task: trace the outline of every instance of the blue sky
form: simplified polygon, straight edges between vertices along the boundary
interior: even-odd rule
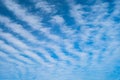
[[[0,80],[120,80],[120,0],[0,0]]]

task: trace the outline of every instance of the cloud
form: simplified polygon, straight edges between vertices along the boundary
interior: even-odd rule
[[[37,40],[36,39],[33,35],[24,29],[23,29],[21,25],[15,23],[10,20],[9,19],[9,18],[1,16],[2,17],[1,20],[3,20],[4,18],[5,21],[2,21],[5,25],[11,29],[12,27],[13,30],[14,31],[17,29],[16,34],[17,32],[20,36],[22,33],[22,37],[26,38],[24,39],[28,39],[30,38],[31,35],[32,37],[31,36],[32,42],[37,42],[37,44],[41,45],[39,44],[44,45],[42,44],[43,42],[42,41],[40,42]],[[15,35],[8,33],[6,33],[1,30],[0,34],[1,32],[0,36],[5,39],[5,40],[9,42],[15,46],[20,50],[27,55],[27,54],[29,50],[29,53],[31,50],[35,50],[37,49],[32,49],[32,47],[30,47],[25,43],[21,42],[21,40],[17,39],[18,38],[13,36]],[[51,61],[51,58],[48,53],[47,55],[46,52],[45,53],[42,49],[38,49],[36,50],[44,54],[45,56],[46,54],[47,59],[50,59]],[[33,55],[32,54],[31,53],[32,57],[34,54],[35,57],[36,56],[37,59],[38,55],[35,55],[35,54],[34,52]],[[43,61],[42,64],[44,62],[41,58],[41,60],[38,59],[37,61]],[[15,25],[17,27],[15,28],[13,28]],[[7,21],[8,19],[9,21],[8,23]],[[28,34],[28,35],[25,34],[29,33]],[[29,38],[27,38],[28,36]],[[28,54],[29,56],[30,54]]]
[[[2,40],[0,40],[0,43],[2,46],[1,46],[1,50],[5,51],[6,50],[7,53],[9,53],[8,55],[15,59],[16,61],[20,61],[23,60],[23,63],[25,60],[26,62],[31,63],[31,61],[29,59],[25,58],[23,56],[21,56],[18,50],[17,50],[14,48],[6,44],[5,44],[5,42],[2,41]],[[14,54],[13,56],[12,54]],[[9,52],[10,52],[10,53]],[[16,62],[17,63],[17,62]]]
[[[114,1],[113,11],[110,12],[109,9],[110,5],[109,2],[96,2],[92,4],[94,5],[87,5],[77,2],[72,1],[67,1],[68,8],[69,12],[70,15],[66,16],[61,12],[62,13],[55,14],[50,15],[48,19],[48,24],[43,21],[44,16],[42,16],[36,15],[31,12],[29,12],[27,8],[22,6],[23,5],[18,3],[14,0],[4,0],[6,1],[2,1],[2,2],[7,9],[11,11],[18,20],[18,21],[13,20],[13,18],[9,18],[9,16],[6,16],[0,15],[0,26],[3,25],[0,29],[0,58],[1,56],[0,62],[2,62],[2,65],[5,66],[3,62],[3,61],[7,61],[11,63],[17,64],[20,66],[17,66],[18,70],[19,78],[22,79],[37,80],[41,77],[42,80],[50,79],[55,80],[59,80],[63,79],[64,80],[68,79],[83,80],[83,79],[90,80],[88,79],[95,80],[102,80],[97,77],[101,77],[103,80],[110,79],[108,80],[113,80],[113,78],[108,78],[108,76],[112,75],[113,72],[116,66],[119,66],[119,52],[120,48],[119,37],[119,19],[116,20],[116,16],[118,19],[119,9],[119,1]],[[34,5],[41,10],[47,13],[48,15],[51,14],[53,9],[55,9],[55,6],[50,4],[49,2],[40,0],[33,1],[33,5]],[[75,24],[71,25],[67,24],[67,20],[69,21],[68,17],[69,17],[73,17],[72,18],[75,22]],[[57,32],[56,28],[60,30]],[[28,31],[28,28],[30,28],[30,31]],[[56,31],[56,33],[55,33],[51,31]],[[116,76],[120,76],[117,73]],[[50,26],[45,26],[45,25],[49,25]],[[18,36],[14,35],[17,34]],[[85,76],[88,75],[87,77]]]
[[[0,16],[0,22],[4,24],[6,26],[8,26],[6,27],[12,30],[12,31],[18,34],[23,37],[28,39],[28,41],[34,42],[38,42],[38,40],[36,40],[36,38],[32,35],[30,34],[32,33],[30,33],[26,30],[23,28],[24,27],[19,24],[14,23],[13,21],[8,18],[4,16]],[[15,26],[15,27],[14,28],[14,26]]]
[[[6,1],[8,0],[4,1],[4,3],[5,3],[7,8],[13,12],[17,17],[24,21],[29,25],[35,30],[40,31],[38,32],[42,33],[49,38],[53,40],[59,40],[61,39],[57,36],[53,34],[51,34],[49,28],[43,27],[41,22],[40,21],[40,17],[36,16],[33,15],[29,13],[26,9],[22,8],[23,7],[18,4],[12,1]]]
[[[54,23],[56,22],[56,23],[60,25],[65,23],[64,19],[62,19],[64,18],[58,15],[55,16],[53,16],[51,21]]]
[[[48,28],[45,28],[41,26],[40,22],[39,22],[38,17],[33,15],[29,16],[30,14],[27,11],[29,12],[21,7],[20,7],[20,5],[17,4],[17,3],[14,3],[14,2],[9,2],[9,1],[7,2],[6,0],[5,3],[9,10],[9,9],[14,12],[14,13],[17,17],[26,22],[32,27],[35,27],[32,29],[39,30],[40,32],[44,33],[44,35],[51,39],[52,40],[58,43],[61,43],[62,41],[65,41],[62,38],[54,34],[51,34],[50,31]],[[13,10],[14,8],[16,8],[16,10]],[[26,14],[29,14],[29,15],[26,15]],[[30,19],[31,17],[32,19]],[[32,22],[30,22],[32,20]],[[60,41],[58,42],[58,40]],[[10,7],[11,4],[11,7]],[[20,13],[17,13],[20,12]],[[13,6],[13,5],[15,5]],[[20,10],[18,11],[18,10]],[[20,16],[22,16],[20,17]],[[36,17],[34,18],[34,17]],[[20,14],[21,13],[21,14]],[[72,48],[71,49],[72,49]],[[55,50],[55,49],[54,50]]]
[[[47,13],[52,13],[56,12],[55,9],[55,5],[52,5],[46,1],[36,0],[32,2],[36,3],[35,4],[35,6],[36,8],[41,10]]]

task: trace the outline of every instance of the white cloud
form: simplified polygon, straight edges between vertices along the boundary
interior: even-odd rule
[[[51,22],[56,23],[60,25],[63,25],[65,22],[63,18],[64,17],[58,16],[60,15],[55,15],[54,17],[53,15]]]
[[[16,3],[9,1],[5,1],[4,3],[6,4],[7,8],[14,12],[17,17],[26,22],[32,27],[35,29],[40,31],[44,33],[44,35],[51,39],[52,40],[58,43],[60,43],[57,45],[55,42],[53,45],[56,44],[56,45],[60,47],[60,45],[59,44],[61,44],[61,42],[64,42],[63,38],[62,40],[61,37],[58,36],[50,33],[50,30],[47,28],[41,27],[41,23],[39,21],[38,17],[36,16],[31,15],[26,11],[28,10],[23,9],[21,6]],[[64,22],[61,20],[64,20],[60,17],[56,17],[58,18],[62,21],[57,21],[60,22]],[[54,50],[57,51],[61,53],[60,50],[56,50],[56,46]],[[28,18],[32,18],[32,21],[33,22],[30,21],[31,19]],[[18,13],[19,11],[20,9],[20,13]],[[15,6],[16,10],[14,8]],[[58,54],[60,55],[61,54],[57,53]],[[33,18],[36,17],[37,17],[37,18]],[[67,45],[66,47],[68,47]],[[27,14],[29,15],[26,15]]]
[[[85,53],[83,54],[87,55],[87,52],[83,52],[77,51],[73,46],[75,45],[73,45],[75,40],[76,40],[76,37],[71,40],[69,38],[65,40],[58,36],[54,34],[51,34],[50,30],[51,29],[42,27],[41,23],[38,16],[35,16],[29,13],[26,9],[22,9],[22,8],[19,4],[9,1],[5,1],[6,6],[12,11],[14,12],[17,17],[26,22],[32,27],[36,30],[38,30],[44,33],[45,33],[46,36],[52,40],[55,41],[55,43],[54,42],[51,44],[52,45],[54,45],[56,43],[58,43],[54,46],[56,47],[50,47],[53,48],[55,51],[55,53],[62,53],[61,48],[60,50],[61,45],[59,45],[63,42],[65,44],[63,44],[65,48],[67,51],[80,57],[81,57],[82,54],[81,53]],[[113,21],[109,20],[105,22],[108,24],[103,23],[104,19],[104,16],[108,14],[105,12],[107,12],[106,8],[108,4],[104,3],[105,4],[96,5],[90,8],[94,9],[91,11],[93,12],[97,12],[97,9],[100,8],[100,10],[96,15],[96,20],[95,17],[92,16],[95,14],[91,15],[90,15],[84,19],[83,16],[83,14],[90,14],[84,11],[83,10],[83,6],[82,6],[79,4],[72,3],[70,4],[71,10],[70,9],[71,16],[73,16],[77,23],[80,25],[82,24],[83,25],[88,24],[90,23],[86,23],[89,18],[93,19],[95,19],[90,22],[91,25],[96,25],[109,26],[114,24],[108,23]],[[61,29],[62,32],[66,34],[64,35],[68,35],[72,37],[72,36],[76,35],[74,30],[73,30],[69,28],[68,27],[65,23],[65,22],[64,18],[58,15],[54,16],[53,16],[52,20],[51,20],[54,25],[54,22],[60,25]],[[88,26],[82,26],[81,29],[83,29],[83,33],[79,32],[79,34],[77,34],[78,39],[77,39],[78,40],[81,40],[79,44],[85,44],[86,40],[87,42],[90,36],[91,38],[91,32],[95,30],[93,28],[93,30],[89,28],[86,27]],[[88,46],[83,46],[88,48],[87,48],[83,50],[88,51],[89,51],[89,50]],[[63,54],[64,55],[60,54],[59,55],[59,56],[63,56],[67,57]],[[104,13],[103,15],[99,15],[99,13]],[[15,8],[16,8],[16,10],[12,10]],[[97,44],[95,44],[98,46],[101,46]],[[98,36],[100,33],[102,32],[98,33]],[[99,6],[103,5],[102,6],[102,7]],[[49,45],[49,43],[46,45]],[[49,55],[45,56],[48,57],[48,56]],[[81,39],[78,38],[83,38]],[[92,48],[89,49],[91,50]],[[104,27],[103,29],[105,29]],[[57,48],[58,46],[58,50]],[[16,5],[13,5],[14,4]],[[18,13],[19,12],[21,13]],[[30,21],[31,20],[33,21]]]
[[[73,41],[75,39],[76,35],[75,34],[76,30],[75,30],[69,26],[67,26],[65,21],[63,17],[59,15],[54,15],[50,21],[52,24],[58,24],[60,29],[63,34],[64,32],[64,36],[68,38],[66,39],[71,38]]]
[[[11,63],[15,65],[16,64],[20,66],[23,66],[25,64],[23,63],[22,63],[13,58],[12,58],[6,53],[0,51],[0,57],[2,58],[0,61],[3,62],[2,59],[6,59],[4,60],[7,61],[9,63]]]
[[[116,61],[119,55],[120,46],[119,39],[118,37],[120,28],[119,27],[119,23],[115,23],[114,19],[113,21],[113,16],[115,16],[119,12],[117,8],[115,8],[115,12],[112,13],[112,15],[108,16],[109,15],[107,7],[108,7],[108,3],[105,3],[95,4],[89,8],[92,10],[89,12],[84,11],[83,7],[84,8],[90,6],[85,6],[80,4],[77,4],[73,2],[69,3],[70,7],[70,13],[76,22],[77,25],[74,26],[80,26],[80,30],[77,31],[77,34],[75,29],[70,26],[67,26],[67,25],[64,18],[60,15],[56,15],[52,16],[51,20],[51,24],[57,24],[59,27],[62,33],[64,33],[64,36],[68,36],[65,39],[60,36],[51,33],[51,28],[44,27],[42,26],[43,24],[39,18],[39,16],[34,15],[30,13],[24,8],[20,5],[10,0],[9,1],[5,0],[5,6],[10,10],[21,20],[25,22],[35,30],[36,30],[43,33],[46,37],[47,38],[51,40],[52,41],[41,41],[37,40],[35,36],[34,36],[25,29],[21,27],[25,27],[23,26],[14,22],[7,18],[0,16],[0,22],[4,24],[7,27],[11,29],[11,30],[25,38],[25,40],[29,40],[32,42],[36,42],[35,45],[39,43],[40,44],[36,47],[32,46],[28,46],[24,43],[21,42],[11,34],[9,33],[0,32],[0,36],[2,37],[12,44],[17,45],[16,47],[21,49],[21,53],[22,52],[35,60],[39,63],[49,66],[49,70],[45,67],[47,70],[41,72],[42,77],[46,75],[51,77],[52,78],[53,78],[52,74],[55,70],[57,74],[54,77],[61,75],[62,76],[68,74],[73,71],[76,66],[81,66],[78,68],[82,68],[86,69],[86,67],[90,69],[91,72],[93,69],[96,70],[101,73],[105,73],[99,70],[106,70],[106,66],[109,67],[106,65],[111,65],[109,68],[112,71],[113,66],[112,65]],[[19,51],[15,52],[17,50],[13,48],[12,49],[12,45],[10,46],[0,41],[0,42],[3,46],[2,45],[1,49],[6,50],[9,54],[9,51],[13,51],[11,52],[16,53]],[[47,3],[40,3],[38,4],[43,4],[42,7],[38,6],[47,12],[48,10],[48,13],[51,12],[51,9],[45,9],[49,7],[43,7],[50,4]],[[60,60],[56,60],[52,57],[50,53],[46,48],[48,48],[52,50],[52,52],[60,58]],[[45,57],[49,62],[45,62],[43,58],[38,56],[40,54],[39,53]],[[77,44],[78,48],[82,48],[80,52],[76,47],[75,49],[75,42],[79,43]],[[64,50],[69,53],[70,53],[70,56],[65,54]],[[66,61],[71,61],[71,64],[66,63],[68,62]],[[63,73],[63,71],[68,71],[66,70],[71,70],[70,71]],[[83,72],[82,75],[86,74],[88,72]],[[77,56],[77,59],[72,56],[72,55]],[[50,73],[46,73],[46,71],[48,71],[52,72]],[[37,79],[39,76],[39,74],[37,74]],[[34,72],[34,70],[28,69],[30,70]],[[68,65],[69,65],[70,68],[68,69]],[[87,15],[86,17],[82,15]],[[18,58],[23,59],[23,58],[18,57]],[[109,16],[106,18],[104,17]],[[64,79],[66,78],[61,77]],[[117,2],[116,5],[118,5]],[[9,38],[9,40],[6,39]]]
[[[0,46],[1,49],[7,51],[8,53],[8,55],[13,56],[13,57],[18,59],[21,60],[25,61],[29,63],[34,63],[32,61],[28,59],[21,56],[19,51],[5,43],[1,40],[0,39],[0,44],[3,46]]]
[[[26,45],[27,44],[22,42],[18,39],[16,38],[18,37],[13,37],[15,36],[9,33],[2,32],[1,28],[0,31],[1,29],[0,36],[6,40],[7,41],[14,45],[14,46],[20,50],[22,51],[19,51],[24,53],[24,54],[29,56],[32,55],[31,57],[35,59],[36,59],[37,58],[37,61],[42,61],[43,62],[39,62],[43,64],[44,63],[45,65],[45,63],[42,58],[41,60],[38,58],[38,55],[35,54],[37,53],[33,53],[32,50],[36,50],[42,53],[47,56],[45,56],[48,60],[52,60],[53,59],[49,56],[50,55],[45,53],[48,51],[45,52],[41,49],[35,49],[31,47]],[[29,54],[27,53],[28,51],[32,53],[34,54]],[[39,43],[38,41],[37,43]],[[10,48],[11,50],[11,46]],[[16,53],[18,53],[17,51]],[[13,22],[13,24],[14,24],[14,23]],[[9,46],[8,48],[9,49]],[[14,50],[15,52],[15,49]],[[27,52],[26,53],[26,51],[27,51]],[[34,57],[35,55],[35,58]],[[9,50],[9,51],[10,51],[10,50]],[[44,53],[43,53],[43,52],[44,52]]]
[[[36,0],[34,1],[35,5],[36,8],[46,12],[47,13],[52,13],[56,12],[55,9],[55,5],[52,5],[46,1],[42,0],[43,1],[39,0]]]
[[[109,60],[108,56],[112,55],[110,53],[115,53],[110,50],[112,50],[117,47],[119,47],[119,42],[117,37],[119,33],[118,24],[120,23],[115,23],[115,21],[113,19],[114,16],[119,16],[115,14],[118,14],[119,10],[119,9],[115,7],[112,14],[109,14],[108,10],[109,3],[105,2],[106,3],[101,3],[101,2],[96,4],[96,3],[91,6],[84,5],[80,4],[76,4],[73,0],[73,2],[69,2],[68,0],[69,7],[70,5],[70,9],[69,11],[71,15],[71,17],[73,17],[78,27],[79,25],[81,29],[81,30],[78,35],[78,39],[80,40],[79,42],[79,46],[83,48],[82,49],[84,52],[89,54],[89,52],[93,52],[92,58],[93,59],[88,62],[92,61],[91,62],[93,66],[95,64],[99,65],[99,59],[101,59],[101,63],[103,63],[103,66],[107,59]],[[89,43],[87,46],[86,42],[91,41],[89,40],[93,41],[93,45],[90,46]],[[108,39],[110,40],[104,41],[106,40],[102,40],[102,37],[106,37]],[[118,4],[115,5],[116,7],[117,5],[118,7],[119,2],[120,1],[113,1],[116,3],[118,3]],[[85,8],[90,9],[90,11],[86,11],[84,10]],[[105,48],[107,50],[104,52],[101,50],[103,49]],[[101,58],[99,57],[102,56]],[[112,54],[114,55],[116,54]],[[89,57],[88,55],[87,57]],[[105,36],[106,35],[108,36]]]
[[[70,12],[71,18],[72,16],[77,23],[75,24],[79,24],[81,25],[85,23],[86,23],[82,15],[85,14],[85,13],[82,8],[84,8],[80,5],[74,4],[69,5],[71,6],[70,9],[71,7]]]
[[[33,36],[33,35],[23,28],[23,26],[19,24],[15,23],[11,20],[8,18],[4,16],[0,16],[0,22],[4,24],[6,26],[8,26],[6,27],[10,29],[14,32],[17,33],[29,41],[33,42],[34,43],[39,41]]]
[[[5,39],[9,42],[15,45],[15,46],[19,46],[20,49],[29,49],[27,45],[22,42],[11,34],[3,32],[0,32],[0,36]]]
[[[29,25],[35,30],[39,31],[49,38],[54,41],[60,40],[60,37],[56,36],[58,35],[53,34],[52,35],[49,29],[50,28],[43,27],[41,22],[40,21],[40,17],[38,16],[33,15],[29,13],[26,9],[21,6],[13,1],[6,1],[8,0],[4,1],[5,4],[7,8],[13,12],[18,18],[24,21]]]

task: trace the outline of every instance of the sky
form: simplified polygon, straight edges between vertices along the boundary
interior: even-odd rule
[[[0,80],[120,80],[120,0],[0,0]]]

